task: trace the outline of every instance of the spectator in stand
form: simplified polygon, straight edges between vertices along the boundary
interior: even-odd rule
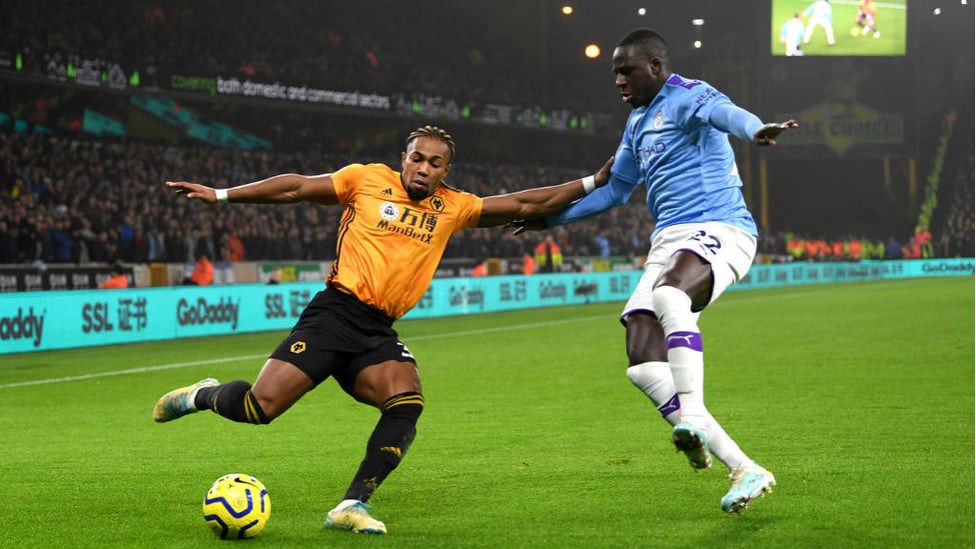
[[[534,257],[528,252],[524,252],[522,260],[522,274],[528,276],[534,274],[536,269],[536,265]]]
[[[786,253],[795,261],[803,260],[805,253],[805,241],[800,237],[792,233],[787,233]]]
[[[926,226],[920,225],[916,229],[912,241],[913,257],[918,258],[929,258],[933,257],[932,239],[932,235]]]
[[[73,260],[75,248],[75,242],[69,231],[69,222],[63,215],[52,221],[49,230],[52,246],[51,255],[46,259],[51,262],[66,263]]]
[[[128,279],[124,270],[124,265],[120,262],[116,262],[113,267],[110,277],[97,286],[101,289],[124,289],[129,287]]]
[[[120,239],[120,247],[124,250],[129,250],[136,231],[132,213],[126,213],[123,218],[123,221],[119,231]]]
[[[875,241],[865,238],[861,240],[862,256],[865,259],[870,259],[879,260],[884,258],[884,242],[880,240]]]
[[[290,259],[288,258],[304,260],[305,258],[303,242],[300,237],[299,226],[292,225],[287,231],[287,237],[285,240],[285,245],[287,253],[285,257],[281,257],[281,259]]]
[[[214,268],[207,254],[204,252],[198,255],[198,259],[190,276],[184,279],[183,285],[191,285],[204,286],[213,284],[213,278]]]
[[[151,226],[145,235],[148,247],[147,254],[147,260],[150,262],[164,262],[166,257],[165,238],[165,231],[161,223],[159,226]]]
[[[848,255],[851,260],[856,261],[860,261],[862,257],[862,240],[855,238],[851,238],[848,242]]]
[[[19,234],[19,227],[16,225],[9,225],[6,220],[0,217],[0,264],[7,264],[20,262],[18,258],[19,254],[17,247],[17,242]]]
[[[843,260],[846,256],[846,242],[843,240],[834,240],[828,244],[828,250],[827,257],[836,260]]]
[[[511,258],[517,258],[521,256],[523,251],[523,244],[518,236],[512,235],[510,231],[505,231],[504,233],[493,238],[490,240],[496,244],[492,257]]]
[[[171,218],[164,238],[165,262],[186,262],[189,255],[189,250],[187,246],[187,240],[184,228],[180,220],[175,218]]]
[[[213,230],[209,224],[204,224],[197,233],[197,239],[195,244],[194,253],[198,257],[202,254],[209,258],[215,258],[219,256],[220,247],[218,242],[215,238]]]
[[[133,227],[132,235],[126,254],[128,260],[133,263],[145,263],[149,261],[150,253],[150,243],[141,223],[136,223]]]
[[[535,261],[540,273],[547,273],[558,272],[561,268],[563,257],[560,247],[556,242],[552,234],[547,234],[541,243],[535,249]]]
[[[245,249],[241,240],[232,232],[226,232],[223,236],[222,256],[224,261],[233,262],[240,262],[245,260]]]
[[[597,249],[597,255],[602,258],[607,258],[611,256],[611,246],[609,238],[607,237],[608,231],[602,229],[594,238],[594,243]]]
[[[890,260],[895,259],[900,259],[903,257],[902,246],[895,238],[896,237],[890,235],[884,247],[884,259]]]

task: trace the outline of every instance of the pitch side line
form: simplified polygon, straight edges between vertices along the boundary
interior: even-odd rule
[[[230,357],[219,359],[212,359],[201,361],[197,361],[151,366],[121,370],[56,378],[52,378],[21,382],[12,383],[0,385],[0,389],[65,382],[85,380],[97,378],[132,374],[171,369],[200,365],[213,364],[265,357],[268,355],[251,355],[249,356]]]

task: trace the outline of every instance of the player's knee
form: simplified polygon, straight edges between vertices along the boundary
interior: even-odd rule
[[[696,331],[697,314],[692,310],[692,299],[683,291],[671,286],[660,286],[654,289],[652,298],[655,309],[663,328],[664,334],[671,334],[677,331]]]
[[[263,423],[265,424],[269,423],[282,414],[286,408],[279,403],[277,403],[271,399],[264,397],[259,397],[252,392],[253,401],[257,409],[260,410],[264,420]]]
[[[683,291],[673,286],[666,285],[662,285],[655,288],[652,295],[652,301],[656,312],[662,324],[666,323],[669,316],[686,312],[691,313],[691,298]]]
[[[424,409],[425,401],[423,395],[418,392],[406,392],[394,396],[388,399],[383,403],[382,410],[384,417],[406,421],[415,425]]]
[[[209,408],[220,415],[237,422],[256,424],[267,424],[273,419],[266,414],[264,408],[253,393],[251,384],[243,380],[236,380],[219,386],[214,392],[211,400],[208,404]]]

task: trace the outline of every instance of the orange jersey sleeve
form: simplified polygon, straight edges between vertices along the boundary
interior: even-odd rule
[[[393,319],[401,318],[422,298],[432,280],[451,236],[463,228],[476,226],[482,212],[482,198],[444,185],[431,196],[419,201],[411,200],[403,187],[399,173],[382,164],[351,164],[332,174],[333,184],[340,203],[345,205],[338,232],[337,258],[327,279],[328,285],[354,295],[361,301],[383,311]]]

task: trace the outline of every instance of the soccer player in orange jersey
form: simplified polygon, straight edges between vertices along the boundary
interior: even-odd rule
[[[451,236],[463,228],[498,226],[519,219],[549,215],[608,182],[612,158],[594,175],[566,183],[484,198],[449,187],[445,182],[454,158],[455,144],[450,135],[438,127],[424,126],[408,134],[400,173],[383,164],[351,164],[335,172],[312,176],[285,174],[228,189],[216,189],[192,182],[166,182],[167,186],[190,199],[212,204],[227,202],[271,204],[307,201],[326,206],[344,204],[338,235],[337,256],[323,290],[313,297],[291,332],[266,361],[253,385],[243,379],[222,384],[211,378],[166,393],[154,406],[154,420],[163,423],[206,408],[234,421],[266,425],[331,375],[352,398],[379,408],[382,414],[368,441],[365,456],[342,501],[327,515],[325,526],[375,534],[386,533],[386,524],[370,516],[367,501],[375,490],[398,465],[413,440],[424,403],[416,361],[393,327],[393,322],[409,311],[426,292]]]

